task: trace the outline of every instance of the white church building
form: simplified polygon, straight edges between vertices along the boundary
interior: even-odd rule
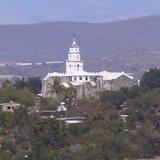
[[[59,77],[63,85],[64,84],[67,88],[67,83],[71,83],[77,90],[77,98],[79,98],[91,96],[95,95],[95,92],[97,92],[105,90],[117,90],[123,87],[132,87],[135,83],[133,77],[124,72],[110,72],[106,71],[98,72],[86,72],[83,67],[84,67],[83,60],[81,60],[80,48],[79,47],[77,43],[75,38],[74,38],[70,48],[69,49],[68,57],[66,61],[66,71],[63,73],[56,72],[50,73],[48,73],[46,77],[42,80],[42,96],[46,97],[48,96],[47,89],[47,84],[49,83],[53,83],[53,79],[56,77]]]

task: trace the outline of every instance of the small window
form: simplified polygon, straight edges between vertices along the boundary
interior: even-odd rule
[[[86,82],[88,79],[88,77],[86,77]]]
[[[82,80],[82,77],[78,78],[81,80]]]
[[[75,76],[74,79],[75,82],[77,80]]]
[[[12,108],[9,106],[6,108],[9,110]]]

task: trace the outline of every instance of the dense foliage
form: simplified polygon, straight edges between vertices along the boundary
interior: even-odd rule
[[[52,98],[35,98],[35,96],[32,89],[29,91],[22,87],[15,88],[7,82],[0,90],[0,101],[2,102],[10,100],[15,100],[25,105],[13,113],[1,112],[0,115],[0,154],[1,152],[0,160],[21,160],[25,159],[32,160],[121,160],[128,159],[153,158],[156,156],[160,156],[160,87],[157,81],[159,74],[155,75],[154,73],[160,72],[158,69],[153,69],[143,75],[141,82],[142,86],[140,87],[136,86],[132,88],[123,88],[118,91],[105,91],[101,93],[99,99],[94,98],[78,100],[76,107],[68,106],[68,111],[67,115],[72,116],[85,116],[86,119],[82,125],[73,125],[67,126],[63,123],[56,120],[56,118],[47,119],[43,119],[35,112],[28,112],[27,105],[33,105],[35,101],[39,106],[41,110],[46,110],[50,109],[55,110],[58,103],[58,101]],[[124,120],[121,115],[128,115],[128,117]],[[153,75],[153,77],[148,75]]]
[[[30,91],[28,90],[21,89],[9,88],[1,88],[0,91],[0,103],[2,103],[12,101],[18,102],[24,105],[29,106],[33,106],[35,103],[36,99],[36,95]]]
[[[156,68],[153,69],[152,69],[149,71],[144,73],[144,74],[141,81],[141,87],[147,89],[149,89],[160,88],[160,69]]]
[[[40,77],[32,77],[26,78],[22,77],[24,78],[17,78],[17,79],[14,84],[15,88],[20,89],[26,89],[31,91],[36,94],[39,94],[41,91],[41,84],[42,86]]]

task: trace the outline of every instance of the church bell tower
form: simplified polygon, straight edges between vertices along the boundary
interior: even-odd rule
[[[68,59],[66,61],[66,73],[73,74],[77,72],[79,72],[83,71],[83,61],[81,61],[80,52],[80,50],[75,38],[73,38],[73,41],[71,47],[69,48]]]

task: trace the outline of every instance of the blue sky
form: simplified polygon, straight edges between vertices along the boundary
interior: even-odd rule
[[[0,24],[18,24],[31,23],[51,21],[70,21],[91,22],[107,22],[125,19],[149,15],[160,15],[160,0],[0,0]]]

